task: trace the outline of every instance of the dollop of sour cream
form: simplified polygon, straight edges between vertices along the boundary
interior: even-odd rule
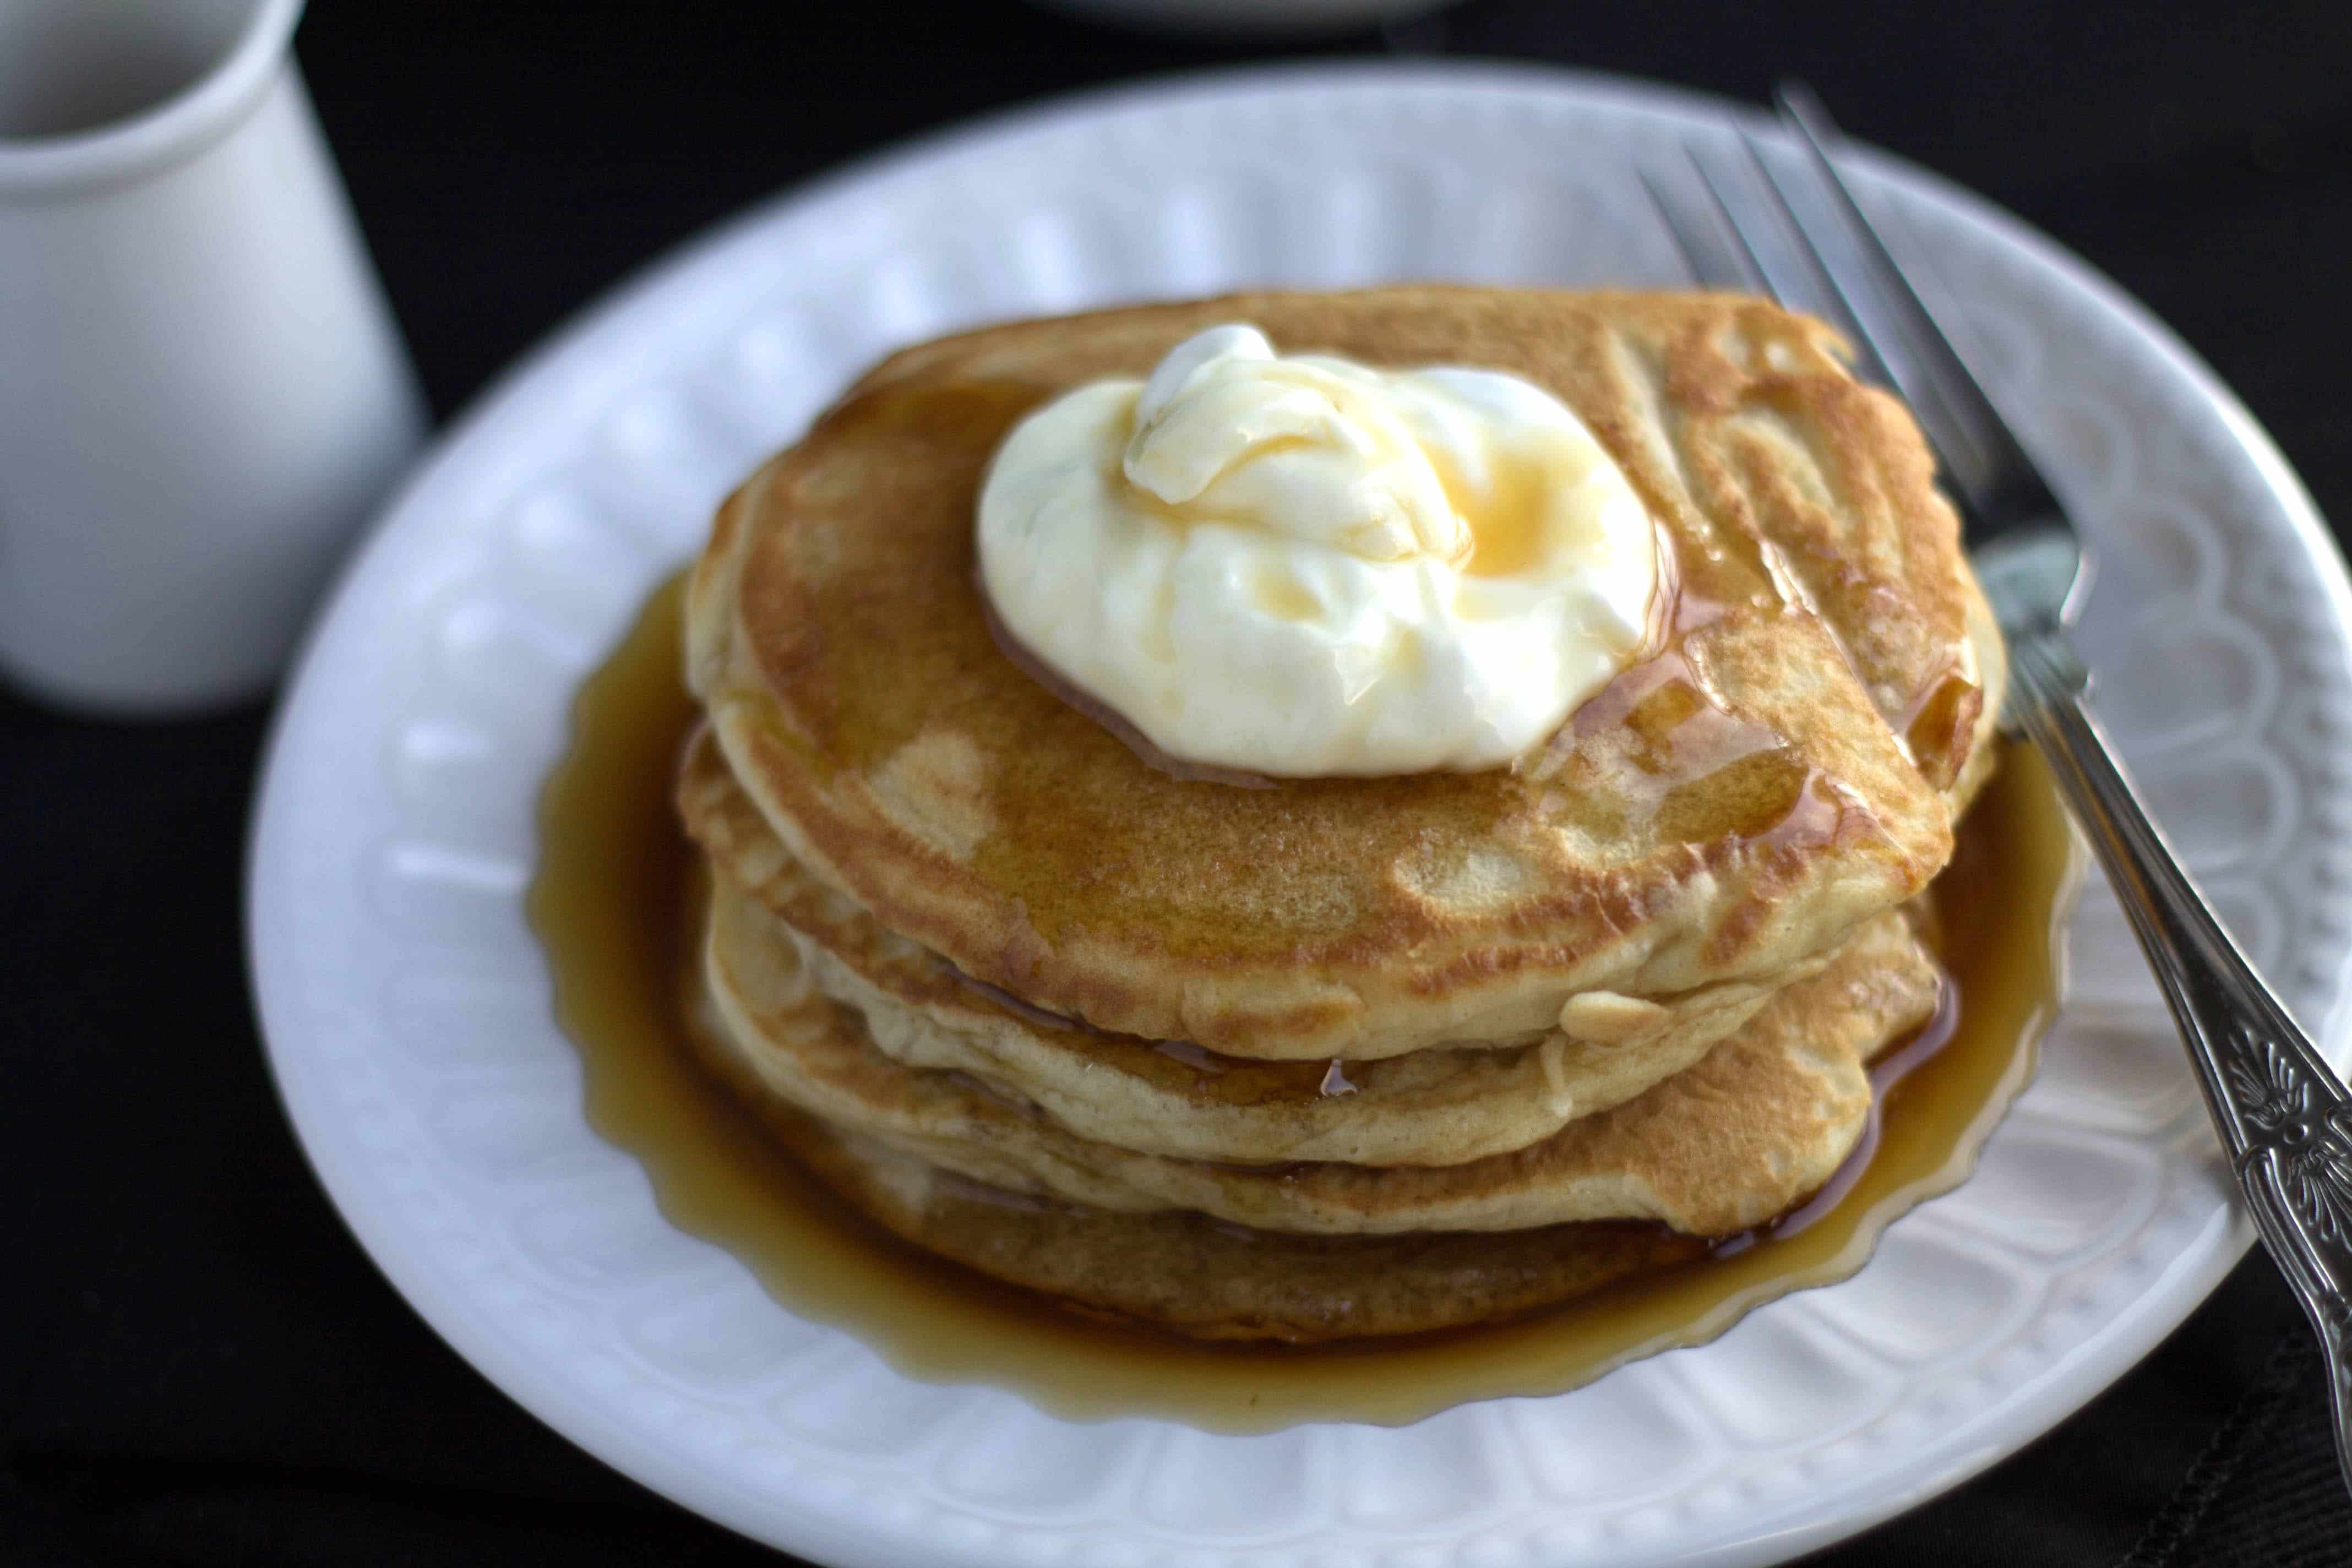
[[[1027,416],[1000,445],[981,490],[977,523],[981,584],[1001,625],[1033,657],[1175,759],[1277,776],[1366,775],[1492,768],[1521,755],[1646,648],[1663,586],[1657,529],[1621,469],[1574,413],[1544,388],[1498,371],[1444,365],[1390,372],[1325,355],[1281,356],[1256,328],[1231,323],[1203,331],[1171,350],[1146,381],[1108,380],[1079,387]]]

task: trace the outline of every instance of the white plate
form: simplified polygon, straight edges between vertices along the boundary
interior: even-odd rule
[[[384,520],[326,614],[278,721],[250,868],[252,959],[276,1074],[308,1152],[352,1228],[406,1298],[473,1363],[552,1426],[638,1480],[761,1540],[837,1564],[1529,1564],[1774,1562],[1931,1496],[2017,1448],[2105,1387],[2199,1302],[2250,1239],[2179,1051],[2111,898],[2094,886],[2074,926],[2074,992],[2040,1075],[1963,1190],[1902,1220],[1855,1279],[1767,1306],[1713,1345],[1642,1362],[1572,1395],[1465,1405],[1404,1429],[1318,1426],[1244,1440],[1139,1418],[1075,1427],[995,1390],[908,1382],[847,1334],[791,1318],[727,1255],[666,1225],[635,1163],[588,1131],[575,1056],[550,1021],[548,977],[520,914],[540,777],[559,750],[568,697],[652,584],[695,546],[721,492],[887,348],[984,319],[1265,283],[1328,286],[1423,276],[1576,285],[1681,281],[1633,174],[1727,132],[1720,104],[1592,76],[1480,67],[1258,71],[1080,99],[936,139],[783,197],[664,262],[516,370],[451,433]],[[1948,185],[1880,158],[1866,185],[1939,276],[1987,370],[2108,563],[2083,627],[2108,717],[2160,815],[2242,939],[2338,1063],[2346,1058],[2352,694],[2344,570],[2295,479],[2229,394],[2143,310],[2050,242]]]

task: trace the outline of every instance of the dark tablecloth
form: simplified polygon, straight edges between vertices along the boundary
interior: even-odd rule
[[[540,1426],[472,1372],[408,1310],[347,1237],[297,1152],[263,1068],[240,957],[240,854],[264,712],[143,727],[77,722],[0,696],[0,1563],[268,1564],[755,1563],[778,1559],[646,1493]],[[1503,55],[1642,74],[1757,100],[1783,71],[1810,77],[1853,130],[1979,189],[2057,236],[2154,308],[2240,392],[2327,510],[2352,515],[2352,341],[2344,305],[2352,235],[2352,5],[2053,4],[1758,5],[1729,0],[1620,6],[1475,0],[1433,20],[1324,41],[1315,52]],[[437,413],[446,417],[529,343],[630,268],[741,205],[890,140],[1056,89],[1265,54],[1262,47],[1140,38],[996,0],[758,9],[614,4],[416,5],[320,2],[298,37],[309,80]],[[2352,1516],[2328,1452],[2315,1350],[2273,1268],[2257,1254],[2158,1352],[2074,1419],[1973,1483],[1816,1559],[1822,1563],[2277,1564],[2352,1563]]]

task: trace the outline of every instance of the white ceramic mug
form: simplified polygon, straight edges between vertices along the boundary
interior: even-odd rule
[[[425,417],[415,378],[288,48],[302,0],[0,0],[0,669],[39,696],[68,706],[121,712],[180,712],[258,692],[278,672],[340,554],[421,441]]]

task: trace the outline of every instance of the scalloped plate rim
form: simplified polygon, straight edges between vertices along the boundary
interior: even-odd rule
[[[921,134],[792,186],[668,247],[590,301],[477,394],[384,506],[308,633],[267,740],[249,829],[246,872],[247,960],[274,1083],[305,1153],[341,1218],[379,1271],[439,1335],[506,1394],[553,1430],[631,1478],[755,1540],[772,1541],[780,1520],[793,1521],[793,1549],[851,1568],[994,1561],[931,1539],[917,1545],[873,1530],[852,1530],[816,1511],[682,1464],[673,1450],[607,1418],[577,1387],[549,1383],[538,1357],[408,1241],[379,1192],[362,1178],[356,1152],[325,1138],[303,1108],[326,1094],[321,1058],[282,1047],[298,1026],[294,980],[266,936],[262,910],[296,879],[279,798],[290,789],[303,738],[317,725],[314,670],[338,657],[368,658],[353,642],[369,603],[394,591],[404,553],[433,542],[424,529],[393,524],[427,509],[457,474],[490,460],[499,425],[536,417],[540,406],[572,395],[590,361],[625,356],[639,339],[662,332],[661,306],[706,287],[771,226],[812,221],[827,204],[860,198],[943,157],[987,156],[1067,121],[1201,96],[1370,86],[1546,92],[1708,117],[1753,112],[1706,93],[1598,72],[1516,63],[1246,66],[1063,94]],[[1905,1488],[1830,1517],[1726,1543],[1679,1562],[1773,1563],[1844,1538],[1950,1489],[2019,1449],[2104,1390],[2197,1308],[2252,1242],[2252,1224],[2234,1209],[2209,1221],[2166,1269],[2033,1397],[1976,1416],[2004,1430]],[[1942,177],[1891,155],[1857,146],[1859,162],[1997,231],[2115,310],[2197,390],[2251,459],[2319,571],[2316,584],[2338,629],[2352,623],[2352,583],[2313,501],[2266,432],[2201,359],[2134,297],[2041,231]],[[2339,974],[2336,1005],[2317,1026],[2331,1061],[2346,1060],[2347,997]]]

